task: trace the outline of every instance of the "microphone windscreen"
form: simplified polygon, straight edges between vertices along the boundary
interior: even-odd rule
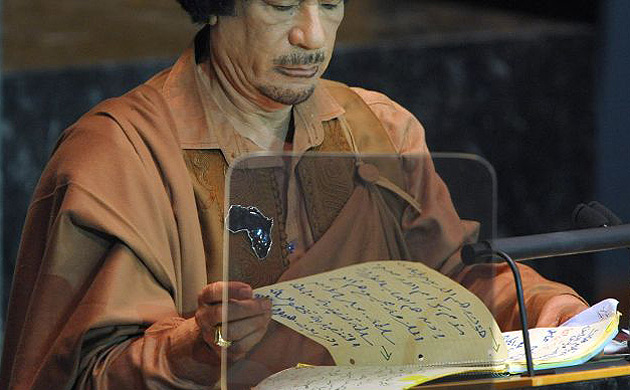
[[[607,226],[609,223],[608,219],[604,215],[593,208],[585,204],[579,204],[573,212],[572,217],[573,223],[576,228],[580,229],[600,227]]]
[[[597,201],[591,201],[588,205],[595,210],[603,215],[608,221],[607,226],[617,226],[623,224],[622,220],[615,214],[610,210]]]

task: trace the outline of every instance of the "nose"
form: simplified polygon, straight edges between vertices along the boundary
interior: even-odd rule
[[[318,2],[314,2],[317,4],[309,4],[303,3],[298,15],[296,15],[296,22],[289,34],[289,41],[291,45],[300,47],[304,49],[311,50],[319,49],[323,47],[325,43],[325,34],[321,18]]]

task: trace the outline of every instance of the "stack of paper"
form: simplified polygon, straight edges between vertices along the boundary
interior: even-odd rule
[[[612,298],[601,302],[556,328],[541,328],[531,329],[529,333],[535,370],[571,366],[583,363],[601,353],[605,345],[609,343],[617,334],[619,321],[619,315],[616,310],[618,302]],[[510,373],[526,372],[526,364],[521,331],[503,332],[504,339],[508,348],[508,364]]]
[[[280,372],[266,379],[251,390],[334,390],[406,390],[430,381],[454,375],[479,372],[490,373],[488,368],[444,367],[392,366],[382,366],[378,367],[370,366],[355,367],[345,366],[300,366]]]
[[[258,289],[255,293],[273,300],[272,318],[326,348],[338,366],[322,367],[302,366],[283,371],[264,380],[256,389],[363,390],[407,389],[432,380],[454,375],[481,373],[491,375],[525,372],[526,366],[521,331],[501,333],[490,313],[479,299],[457,283],[420,263],[399,261],[384,261],[359,264],[329,272]],[[616,301],[612,299],[601,302],[557,328],[542,328],[529,330],[535,369],[543,369],[570,366],[585,362],[601,352],[606,344],[616,336],[619,319]]]

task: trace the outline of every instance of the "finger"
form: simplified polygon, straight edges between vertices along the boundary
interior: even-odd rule
[[[198,325],[203,328],[213,328],[220,323],[228,323],[270,313],[271,311],[271,301],[266,298],[262,299],[253,299],[241,301],[232,301],[227,304],[227,317],[223,319],[223,304],[211,304],[213,305],[201,304],[195,314]]]
[[[233,342],[237,342],[262,329],[266,329],[271,319],[271,312],[267,312],[254,317],[250,317],[245,319],[227,323],[222,325],[222,332],[225,338]]]
[[[249,351],[256,344],[260,341],[266,332],[270,322],[271,316],[271,312],[252,318],[235,322],[236,327],[229,325],[221,327],[221,331],[223,338],[232,342],[232,344],[229,348],[228,352],[234,352],[231,357],[234,359]],[[211,347],[217,351],[222,350],[216,343],[215,337],[216,327],[210,328],[201,328],[201,335],[204,341]]]
[[[227,312],[227,322],[231,323],[237,321],[264,314],[271,314],[272,304],[271,299],[265,298],[254,299],[241,301],[232,301],[228,303]]]
[[[557,312],[551,311],[543,311],[540,315],[536,324],[536,328],[547,327],[557,327],[561,323],[560,318]]]
[[[550,299],[545,305],[539,315],[536,327],[555,327],[560,325],[589,307],[586,304],[580,300],[570,295],[561,295]]]
[[[252,288],[248,284],[240,282],[217,282],[206,285],[198,296],[198,304],[215,304],[223,302],[223,295],[224,289],[227,289],[227,293],[228,299],[240,300],[251,299],[253,296]]]
[[[580,313],[588,308],[585,303],[579,302],[573,305],[574,306],[566,307],[562,312],[560,316],[559,323],[559,325],[569,320]]]
[[[266,327],[263,329],[259,329],[234,343],[227,349],[228,353],[228,359],[232,361],[236,360],[243,357],[247,353],[253,348],[261,341],[267,331]]]

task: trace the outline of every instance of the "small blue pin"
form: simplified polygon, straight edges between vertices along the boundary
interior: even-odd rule
[[[290,254],[294,253],[296,248],[295,242],[293,241],[292,241],[287,244],[287,249]]]

